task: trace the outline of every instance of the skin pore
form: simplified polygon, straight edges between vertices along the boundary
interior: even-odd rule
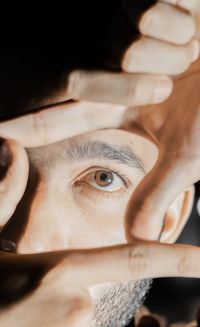
[[[138,184],[155,163],[157,156],[157,149],[150,141],[134,134],[119,130],[111,130],[107,129],[84,134],[61,142],[43,147],[28,150],[30,165],[30,175],[26,191],[12,218],[4,228],[1,237],[7,244],[11,244],[17,253],[26,254],[68,249],[79,249],[100,247],[126,243],[124,228],[124,215],[129,198]],[[125,326],[140,306],[151,282],[146,280],[136,282],[132,281],[121,283],[109,283],[97,285],[89,289],[94,305],[93,326],[102,326],[106,327]]]

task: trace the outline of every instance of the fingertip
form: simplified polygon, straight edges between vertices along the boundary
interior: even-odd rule
[[[165,76],[161,76],[156,83],[153,93],[153,101],[155,104],[164,102],[166,100],[169,98],[173,91],[173,86],[174,88],[173,80],[169,77]]]

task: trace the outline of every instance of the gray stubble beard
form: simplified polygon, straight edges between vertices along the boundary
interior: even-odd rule
[[[139,281],[133,281],[121,283],[108,283],[96,285],[90,289],[90,293],[93,301],[93,317],[91,323],[91,327],[125,327],[133,318],[136,313],[143,303],[152,283],[152,279],[144,279]]]

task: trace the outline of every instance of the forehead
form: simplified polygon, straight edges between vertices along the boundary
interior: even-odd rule
[[[143,163],[145,170],[149,170],[154,164],[157,158],[158,151],[155,145],[151,142],[145,138],[136,134],[122,130],[116,129],[107,129],[103,130],[95,131],[80,135],[72,138],[66,139],[60,142],[46,146],[30,149],[28,150],[30,161],[36,164],[40,164],[40,165],[48,163],[49,164],[54,160],[62,158],[65,162],[70,159],[70,154],[76,149],[77,154],[73,160],[80,160],[79,152],[84,151],[89,144],[100,144],[114,146],[121,148],[121,154],[123,157],[123,150],[130,149]],[[91,147],[92,150],[95,150],[95,145],[93,148]]]

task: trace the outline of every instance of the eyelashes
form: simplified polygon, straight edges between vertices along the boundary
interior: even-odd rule
[[[115,192],[123,188],[124,187],[124,183],[122,179],[113,172],[112,171],[100,170],[95,172],[87,174],[83,180],[93,187],[99,190],[105,191],[108,192]]]

